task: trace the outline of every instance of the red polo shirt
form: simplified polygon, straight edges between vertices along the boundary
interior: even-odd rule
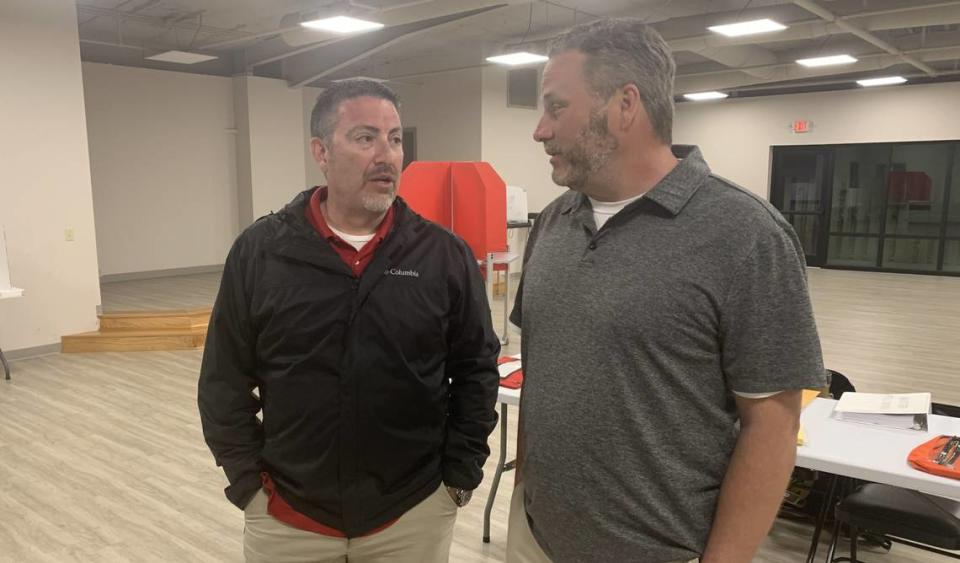
[[[372,239],[362,247],[359,251],[336,234],[331,229],[321,211],[321,204],[327,197],[327,189],[325,186],[315,189],[306,208],[306,217],[320,235],[328,241],[347,266],[351,268],[355,276],[359,277],[372,260],[376,249],[386,237],[394,223],[394,207],[390,207],[381,223],[377,228]]]
[[[355,276],[359,277],[372,260],[376,249],[386,237],[394,222],[394,210],[392,205],[377,228],[372,239],[358,250],[333,232],[322,213],[320,204],[327,198],[327,187],[317,187],[311,196],[305,212],[307,219],[321,236],[327,240],[347,266],[351,268]],[[268,473],[261,473],[264,492],[268,495],[268,513],[278,520],[296,528],[328,536],[340,538],[346,537],[343,532],[320,523],[296,511],[279,495]],[[364,536],[372,535],[387,528],[397,521],[394,520],[364,534]]]

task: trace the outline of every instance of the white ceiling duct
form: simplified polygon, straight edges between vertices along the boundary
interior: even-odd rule
[[[794,63],[771,65],[751,68],[748,75],[745,69],[729,70],[682,75],[677,77],[675,88],[677,93],[695,92],[707,90],[725,90],[757,84],[785,81],[866,71],[879,71],[904,62],[900,56],[888,54],[860,55],[858,62],[840,67],[805,68]],[[960,46],[913,50],[904,54],[922,62],[931,62],[960,59]]]
[[[810,0],[792,0],[794,4],[805,9],[827,21],[834,23],[848,32],[882,49],[931,76],[936,76],[936,71],[922,62],[906,54],[868,31],[841,18]]]

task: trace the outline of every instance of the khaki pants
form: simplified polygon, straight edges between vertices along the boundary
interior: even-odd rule
[[[508,532],[506,552],[506,563],[552,563],[549,558],[540,547],[531,532],[523,504],[523,482],[515,486],[512,496],[508,520]]]
[[[513,495],[512,494],[508,525],[508,535],[506,551],[506,563],[551,563],[550,559],[542,550],[532,534],[523,505],[523,484],[522,482],[514,488]],[[697,563],[699,559],[691,559],[688,563]]]
[[[243,544],[246,563],[333,563],[337,562],[364,563],[447,563],[458,509],[443,484],[432,495],[408,511],[390,527],[371,536],[351,539],[337,538],[298,529],[277,520],[267,513],[267,496],[261,489],[244,510],[245,522]]]

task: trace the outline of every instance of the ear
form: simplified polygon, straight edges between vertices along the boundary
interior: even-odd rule
[[[615,94],[616,108],[619,115],[620,127],[620,131],[628,131],[638,124],[638,120],[642,120],[645,115],[645,111],[639,91],[636,85],[632,84],[628,84],[617,90]]]
[[[314,136],[310,141],[310,147],[311,153],[314,159],[318,164],[319,168],[326,174],[329,158],[330,151],[324,143],[322,139]]]

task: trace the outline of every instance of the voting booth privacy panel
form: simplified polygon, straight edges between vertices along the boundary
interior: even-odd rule
[[[448,228],[466,241],[477,260],[486,260],[488,253],[507,251],[506,222],[506,185],[490,164],[483,162],[418,162],[410,164],[403,173],[400,181],[399,194],[412,209],[427,219]]]
[[[2,225],[0,225],[0,299],[7,297],[17,297],[21,295],[22,290],[12,287],[7,257],[5,235],[4,230]]]

